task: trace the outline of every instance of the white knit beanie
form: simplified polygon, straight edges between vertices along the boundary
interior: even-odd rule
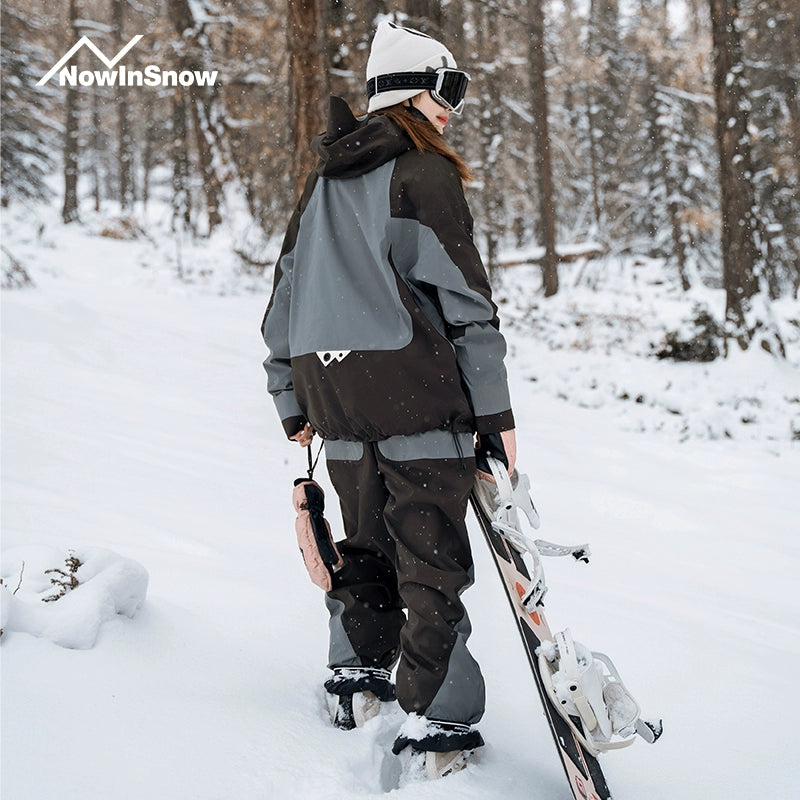
[[[382,75],[399,72],[426,72],[428,67],[435,69],[443,67],[456,68],[456,63],[454,57],[447,48],[429,36],[413,29],[401,27],[391,22],[385,20],[380,22],[372,43],[366,70],[367,81]],[[374,95],[369,100],[368,111],[371,112],[400,103],[421,93],[418,88],[385,91]]]

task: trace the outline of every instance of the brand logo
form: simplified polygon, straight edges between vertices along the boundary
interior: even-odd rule
[[[186,87],[195,85],[202,86],[215,84],[219,71],[180,70],[163,70],[159,65],[149,64],[140,69],[128,69],[122,64],[118,69],[114,69],[123,57],[142,39],[144,35],[136,35],[112,58],[108,58],[91,40],[88,36],[82,36],[79,40],[37,83],[38,87],[47,84],[57,72],[60,86],[118,86],[123,87],[140,86],[157,87],[180,86]],[[83,47],[90,49],[105,66],[106,70],[84,70],[78,71],[77,66],[66,67],[71,58]]]

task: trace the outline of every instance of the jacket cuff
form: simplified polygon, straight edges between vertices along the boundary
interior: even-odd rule
[[[304,416],[293,416],[282,420],[282,424],[287,437],[290,439],[302,430],[307,421]]]
[[[516,428],[515,424],[512,409],[507,410],[496,414],[479,416],[475,416],[475,426],[477,434],[483,434],[498,433]]]

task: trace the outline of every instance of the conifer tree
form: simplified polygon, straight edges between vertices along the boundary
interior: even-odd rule
[[[46,56],[36,41],[34,24],[26,13],[5,4],[0,9],[0,69],[3,77],[0,86],[0,108],[2,112],[2,136],[0,140],[0,182],[2,186],[2,205],[7,206],[11,199],[22,198],[39,201],[48,200],[53,194],[46,182],[47,177],[56,166],[52,154],[57,146],[56,124],[48,118],[49,100],[54,93],[47,87],[37,87],[36,83],[41,76],[38,66],[46,62]]]

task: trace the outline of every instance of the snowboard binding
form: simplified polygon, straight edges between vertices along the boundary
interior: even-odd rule
[[[536,652],[538,667],[547,697],[582,745],[594,756],[604,751],[628,747],[638,736],[653,744],[662,733],[662,722],[642,719],[639,705],[624,685],[615,666],[605,654],[592,651],[574,640],[567,629],[554,635],[552,640],[543,640]],[[530,480],[516,471],[510,477],[503,463],[488,457],[492,477],[479,472],[475,482],[474,496],[495,532],[504,538],[522,557],[527,554],[532,562],[529,585],[520,594],[520,604],[530,615],[541,609],[547,588],[541,556],[570,556],[588,564],[590,550],[587,544],[568,546],[532,538],[523,531],[520,510],[534,529],[540,528],[540,518],[529,496]]]
[[[540,556],[571,556],[577,560],[588,564],[590,553],[589,544],[573,545],[561,545],[540,539],[533,539],[523,531],[519,511],[524,514],[533,529],[540,528],[540,517],[530,497],[530,480],[526,474],[521,474],[516,470],[510,476],[503,463],[489,456],[487,460],[492,474],[492,481],[478,472],[474,486],[476,499],[491,522],[493,529],[507,540],[520,555],[529,554],[532,561],[530,585],[520,600],[526,611],[532,612],[542,605],[547,588]]]
[[[568,628],[555,634],[553,642],[544,642],[537,652],[540,672],[554,707],[573,730],[580,741],[593,754],[629,746],[634,742],[637,735],[650,743],[655,742],[662,732],[662,723],[642,720],[640,707],[622,681],[614,664],[605,654],[590,650],[580,643],[574,641]]]

